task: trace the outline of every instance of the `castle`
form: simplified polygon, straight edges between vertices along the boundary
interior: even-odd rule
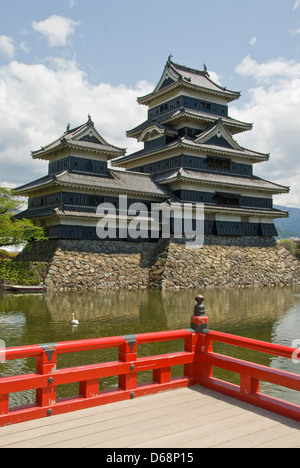
[[[244,148],[236,141],[235,136],[252,129],[252,125],[229,117],[229,103],[240,98],[240,93],[227,89],[212,81],[207,69],[197,70],[174,63],[170,55],[159,81],[152,93],[138,98],[138,103],[149,107],[146,121],[127,132],[127,136],[144,143],[144,148],[132,154],[107,142],[97,130],[90,116],[84,125],[71,129],[69,125],[65,133],[55,141],[32,153],[33,158],[50,161],[48,175],[18,188],[17,194],[28,197],[28,209],[16,217],[30,219],[37,225],[45,227],[49,241],[25,253],[25,259],[50,262],[46,284],[49,289],[67,290],[78,289],[127,289],[153,287],[243,286],[300,283],[299,265],[286,250],[276,246],[274,219],[288,216],[287,212],[273,208],[273,195],[289,193],[289,188],[254,176],[253,165],[269,160],[269,155]],[[204,248],[191,252],[178,242],[174,242],[174,232],[170,232],[170,240],[164,241],[158,236],[153,239],[151,235],[133,238],[121,230],[124,214],[119,205],[120,195],[126,199],[127,206],[138,203],[149,208],[153,204],[165,206],[175,203],[179,206],[201,204],[204,208]],[[104,216],[97,208],[104,203],[115,208],[116,236],[113,240],[99,238],[96,227]],[[150,217],[146,221],[150,227]]]
[[[252,125],[234,119],[229,116],[228,104],[240,97],[240,93],[228,90],[213,82],[206,69],[199,71],[176,64],[169,58],[164,69],[162,76],[153,92],[137,99],[139,103],[148,107],[147,120],[137,127],[127,132],[127,136],[144,143],[144,149],[126,156],[125,150],[111,145],[98,133],[90,117],[87,123],[73,129],[69,129],[56,141],[32,153],[33,159],[49,160],[49,171],[47,176],[18,188],[17,193],[29,198],[28,209],[18,216],[33,220],[35,224],[45,227],[49,239],[97,239],[96,225],[99,220],[96,210],[99,204],[105,202],[117,206],[119,195],[126,195],[129,203],[140,201],[147,205],[175,200],[179,203],[203,203],[205,207],[205,235],[273,237],[277,235],[273,220],[280,217],[286,217],[288,213],[273,209],[273,195],[289,192],[289,188],[261,179],[253,174],[254,164],[269,160],[269,155],[242,148],[232,136],[252,129]]]

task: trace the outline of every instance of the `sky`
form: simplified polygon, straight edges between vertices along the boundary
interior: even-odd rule
[[[273,197],[276,204],[300,208],[300,0],[215,0],[211,2],[200,0],[126,0],[25,0],[11,0],[2,4],[0,20],[0,183],[13,188],[47,175],[47,162],[32,160],[31,152],[51,142],[63,134],[70,122],[71,128],[86,122],[90,113],[98,131],[111,143],[126,149],[128,154],[139,149],[141,144],[126,137],[126,131],[147,119],[147,108],[137,104],[137,98],[151,92],[159,80],[169,55],[173,54],[173,61],[197,69],[202,69],[205,63],[213,79],[230,89],[241,92],[241,99],[230,104],[229,116],[254,124],[253,131],[234,136],[238,143],[247,148],[270,154],[270,162],[254,165],[255,175],[292,188],[289,194]]]

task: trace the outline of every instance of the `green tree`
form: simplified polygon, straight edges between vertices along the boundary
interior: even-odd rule
[[[39,241],[45,239],[45,232],[43,228],[35,226],[29,219],[15,220],[13,217],[16,211],[21,207],[22,203],[13,190],[0,186],[0,245],[5,246],[18,244],[30,241]]]
[[[279,244],[287,249],[292,255],[296,255],[297,245],[295,242],[290,239],[284,239],[279,242]]]

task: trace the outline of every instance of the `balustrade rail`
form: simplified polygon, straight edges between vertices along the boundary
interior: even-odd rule
[[[0,378],[0,426],[36,419],[137,397],[166,390],[199,384],[222,393],[291,418],[300,421],[300,406],[295,405],[260,393],[259,382],[263,381],[300,391],[300,376],[213,352],[213,342],[219,342],[288,358],[294,358],[296,349],[208,330],[208,321],[202,304],[203,298],[198,296],[190,329],[178,330],[123,336],[10,348],[5,350],[5,360],[36,358],[36,372],[28,374]],[[63,354],[103,349],[118,348],[118,360],[114,361],[69,368],[57,369],[57,356]],[[138,357],[138,346],[143,344],[183,340],[185,350],[152,356]],[[35,403],[26,406],[10,408],[9,401],[9,394],[35,389],[36,396]],[[213,377],[213,367],[225,369],[240,374],[240,386]],[[56,394],[58,386],[70,383],[79,383],[79,395],[58,399]],[[118,376],[118,388],[99,391],[99,380],[111,376]],[[153,377],[151,382],[138,384],[137,373],[151,370]],[[183,377],[171,377],[172,366],[183,365]]]

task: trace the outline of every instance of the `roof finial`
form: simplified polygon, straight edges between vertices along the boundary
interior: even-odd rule
[[[66,132],[68,133],[70,130],[70,123],[68,123]]]
[[[171,61],[173,57],[172,53],[171,52],[168,58],[168,62],[172,62]]]
[[[94,125],[94,124],[91,117],[90,112],[88,115],[88,124],[92,126]]]
[[[207,72],[207,67],[205,63],[204,62],[203,68],[204,66],[204,71]]]

